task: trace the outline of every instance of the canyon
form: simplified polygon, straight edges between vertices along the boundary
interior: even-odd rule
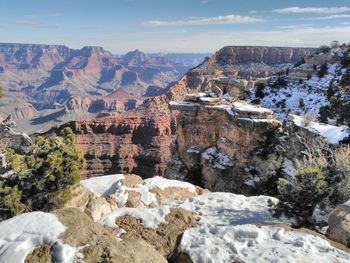
[[[145,54],[138,50],[132,51],[124,55],[115,55],[101,47],[86,46],[80,49],[73,49],[60,45],[45,45],[0,43],[0,85],[4,87],[6,96],[0,103],[0,120],[11,114],[13,119],[21,119],[30,120],[63,111],[67,117],[55,121],[63,123],[68,119],[85,119],[85,114],[69,114],[74,106],[78,106],[76,112],[82,111],[81,105],[77,101],[82,100],[87,108],[85,113],[90,113],[90,107],[95,109],[91,111],[96,112],[96,101],[110,100],[111,94],[119,89],[120,93],[114,93],[115,97],[121,100],[126,96],[132,96],[136,101],[164,93],[169,85],[177,80],[199,61],[208,54]],[[129,104],[126,110],[137,106],[135,104]],[[86,105],[90,99],[94,101],[90,105]],[[99,111],[110,110],[102,107]],[[64,108],[68,105],[69,109]]]
[[[208,85],[216,85],[226,92],[236,89],[246,91],[254,85],[254,80],[256,76],[266,77],[275,72],[290,67],[307,55],[311,54],[312,49],[292,48],[242,47],[224,47],[197,67],[193,68],[171,87],[166,94],[146,100],[136,109],[126,113],[111,113],[105,116],[86,121],[77,121],[69,123],[77,135],[77,145],[83,151],[89,167],[83,177],[116,172],[134,172],[145,177],[157,175],[165,175],[167,170],[175,172],[188,170],[186,166],[172,167],[178,163],[175,158],[171,158],[175,135],[182,132],[181,121],[177,117],[179,113],[171,110],[170,101],[183,100],[188,92],[197,92],[204,89]],[[214,108],[207,112],[212,112],[213,116],[203,110],[203,120],[199,115],[196,120],[203,123],[201,127],[192,127],[201,130],[207,126],[211,128],[213,124],[219,121],[225,123],[225,111]],[[251,62],[263,66],[263,71],[258,66],[254,72],[247,71],[246,65]],[[234,127],[240,132],[245,133],[235,123],[230,126],[226,126],[226,132]],[[195,140],[207,141],[210,136],[209,137],[199,137]],[[247,78],[237,79],[237,75],[242,75]],[[239,57],[233,52],[243,52]],[[251,138],[257,135],[256,132],[250,134]],[[217,136],[218,132],[214,131],[212,136]],[[182,134],[187,138],[188,134]],[[279,60],[283,62],[276,64]],[[259,141],[259,136],[255,139]]]

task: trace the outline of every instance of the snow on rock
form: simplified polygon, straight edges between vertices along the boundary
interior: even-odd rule
[[[269,109],[261,107],[243,102],[234,102],[232,105],[233,109],[238,112],[248,112],[253,114],[272,115],[273,113],[273,111]]]
[[[147,228],[156,228],[160,224],[166,222],[165,218],[170,212],[169,206],[162,206],[155,208],[127,208],[125,207],[117,209],[104,217],[99,222],[99,223],[113,228],[117,228],[116,222],[117,218],[124,216],[129,215],[135,218],[142,220],[142,224]]]
[[[234,165],[231,159],[225,154],[221,152],[214,146],[214,147],[209,148],[201,154],[202,158],[206,160],[215,168],[223,170]]]
[[[85,262],[83,260],[84,257],[82,253],[80,253],[80,249],[84,248],[86,246],[78,247],[73,247],[67,244],[65,244],[60,240],[58,240],[54,246],[53,249],[52,254],[54,262],[67,263]]]
[[[84,188],[100,197],[106,197],[116,192],[116,190],[120,187],[121,181],[121,180],[125,178],[123,174],[112,174],[114,175],[109,175],[96,177],[83,180],[80,183]]]
[[[179,247],[179,251],[188,254],[193,262],[215,262],[225,263],[238,262],[254,263],[257,262],[316,262],[320,263],[337,262],[350,262],[350,254],[335,248],[327,241],[319,237],[310,234],[287,230],[285,228],[274,226],[259,226],[248,224],[246,225],[228,226],[216,225],[205,227],[193,228],[185,231]]]
[[[350,132],[349,127],[345,126],[335,126],[311,121],[308,126],[305,126],[305,118],[302,116],[292,115],[291,113],[292,122],[293,120],[294,124],[300,127],[305,128],[314,133],[316,133],[322,136],[327,139],[330,143],[335,144],[336,144],[350,136]]]
[[[348,200],[348,201],[343,204],[347,206],[350,207],[350,200]]]
[[[147,179],[144,180],[144,184],[147,188],[151,189],[157,187],[161,189],[161,190],[165,190],[166,188],[175,187],[181,188],[185,188],[191,192],[196,194],[196,190],[195,186],[189,183],[181,181],[168,179],[159,176],[155,176],[157,177],[154,177]]]
[[[143,182],[143,184],[139,184],[134,187],[128,187],[123,184],[122,180],[126,178],[121,174],[116,174],[114,175],[102,176],[88,179],[81,181],[81,185],[98,196],[106,197],[110,197],[116,201],[119,207],[123,207],[128,199],[129,192],[133,191],[139,193],[141,201],[146,205],[157,204],[157,199],[156,194],[152,193],[150,190],[157,187],[163,191],[167,188],[175,187],[180,188],[184,188],[193,193],[196,194],[196,190],[195,186],[189,183],[181,181],[167,179],[162,177],[157,176],[152,178],[146,179]]]
[[[273,217],[270,211],[269,203],[276,203],[280,200],[267,196],[255,196],[249,197],[228,193],[215,192],[192,197],[182,201],[178,201],[162,205],[156,208],[147,209],[141,208],[120,208],[105,216],[99,223],[112,227],[116,227],[115,221],[119,217],[126,215],[130,215],[141,220],[144,226],[149,228],[153,228],[157,227],[159,223],[165,223],[165,218],[172,208],[182,208],[192,212],[198,217],[197,226],[209,226],[218,224],[223,225],[239,224],[258,223],[264,224],[285,223],[293,223],[294,221],[283,217],[279,218]]]
[[[19,263],[24,262],[26,256],[36,248],[42,245],[53,245],[57,240],[58,236],[66,230],[66,228],[54,214],[39,212],[33,212],[20,215],[0,223],[0,263]],[[67,255],[63,254],[64,258]]]

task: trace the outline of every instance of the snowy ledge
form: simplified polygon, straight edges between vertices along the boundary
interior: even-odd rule
[[[305,125],[305,116],[299,116],[290,114],[289,116],[294,124],[299,127],[304,128],[308,130],[313,133],[320,135],[328,140],[330,143],[335,144],[339,144],[339,142],[349,137],[350,136],[350,132],[349,127],[345,126],[335,126],[312,121],[311,120],[308,126]]]

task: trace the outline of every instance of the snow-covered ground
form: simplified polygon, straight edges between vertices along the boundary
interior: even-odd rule
[[[142,220],[144,226],[152,228],[157,227],[159,223],[165,222],[165,218],[172,208],[182,208],[192,212],[198,217],[197,226],[209,226],[218,224],[223,225],[258,223],[264,224],[287,223],[294,223],[293,219],[288,219],[284,217],[278,218],[274,217],[271,213],[269,203],[278,203],[278,199],[267,196],[255,196],[249,197],[228,193],[213,192],[206,194],[192,197],[182,201],[178,201],[162,205],[156,208],[149,209],[129,208],[118,209],[102,218],[100,223],[110,226],[115,226],[115,220],[119,217],[126,215],[130,215]]]
[[[311,120],[306,127],[305,118],[306,117],[302,116],[290,115],[291,118],[295,125],[299,126],[300,127],[305,128],[314,133],[318,134],[327,139],[330,143],[334,144],[338,144],[341,141],[349,137],[350,135],[350,131],[349,127],[345,126],[335,126],[312,121]]]
[[[250,263],[291,262],[315,262],[319,263],[340,262],[350,262],[350,254],[335,248],[325,240],[306,233],[302,233],[294,231],[289,231],[281,227],[275,226],[259,226],[247,224],[245,225],[233,225],[227,226],[215,225],[207,227],[193,228],[186,231],[183,236],[179,247],[179,251],[187,253],[193,262],[218,262],[222,263],[241,262]]]
[[[34,249],[43,245],[53,245],[54,243],[52,254],[55,259],[60,259],[58,262],[66,263],[73,262],[74,258],[79,257],[79,249],[62,243],[58,238],[60,234],[64,232],[66,228],[54,214],[41,212],[33,212],[20,215],[0,223],[0,263],[23,263],[27,255],[31,253]]]
[[[262,106],[273,110],[278,117],[282,119],[289,113],[300,115],[303,115],[307,113],[311,113],[318,117],[320,108],[329,104],[327,97],[327,91],[330,86],[335,87],[341,79],[343,70],[339,64],[336,63],[332,64],[328,64],[327,74],[322,78],[315,76],[311,77],[309,80],[305,80],[300,83],[297,81],[290,82],[284,87],[275,88],[268,86],[264,89],[265,96],[259,101]],[[255,95],[251,94],[250,100],[256,99]],[[293,74],[293,71],[298,71],[300,68],[296,68],[289,74]],[[299,67],[303,68],[304,64]]]

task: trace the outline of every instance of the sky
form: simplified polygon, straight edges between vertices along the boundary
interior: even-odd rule
[[[350,0],[304,0],[300,1],[282,0],[102,0],[0,0],[0,42],[50,44],[63,44],[73,48],[80,48],[84,46],[101,46],[117,55],[136,49],[146,52],[211,53],[227,45],[280,46],[315,47],[337,40],[342,43],[350,41]]]

